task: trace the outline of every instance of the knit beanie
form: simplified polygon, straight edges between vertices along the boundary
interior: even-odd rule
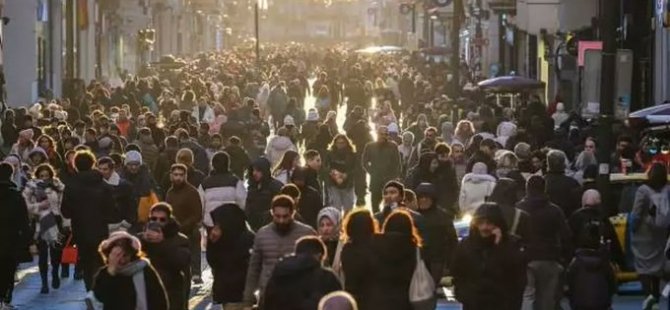
[[[133,164],[137,164],[141,165],[142,163],[142,156],[140,152],[133,150],[130,151],[125,154],[124,166],[125,165]]]

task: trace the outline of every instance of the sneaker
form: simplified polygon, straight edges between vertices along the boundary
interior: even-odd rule
[[[201,276],[193,276],[192,278],[192,282],[195,284],[203,284],[203,280],[202,280]]]

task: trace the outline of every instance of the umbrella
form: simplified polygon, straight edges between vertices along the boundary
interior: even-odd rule
[[[629,120],[634,124],[638,124],[646,121],[647,123],[652,125],[657,124],[665,124],[670,123],[670,103],[663,104],[654,106],[639,110],[629,114]]]
[[[503,76],[485,80],[478,83],[479,88],[490,91],[495,92],[517,92],[525,90],[545,88],[545,84],[544,82],[533,79],[523,77],[519,76]]]

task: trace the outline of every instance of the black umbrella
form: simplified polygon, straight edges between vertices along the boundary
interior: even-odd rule
[[[516,92],[535,89],[540,89],[545,87],[545,83],[537,80],[523,77],[519,76],[503,76],[485,80],[478,83],[478,87],[483,90],[494,92]]]

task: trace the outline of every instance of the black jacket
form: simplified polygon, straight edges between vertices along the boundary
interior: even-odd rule
[[[2,206],[0,209],[0,250],[0,260],[5,261],[5,259],[10,260],[22,261],[24,257],[29,257],[28,246],[32,238],[32,235],[28,220],[28,216],[26,204],[21,194],[13,183],[5,181],[0,183],[0,199]]]
[[[586,208],[582,208],[576,211],[569,217],[568,222],[573,237],[572,242],[575,249],[601,249],[601,236],[605,244],[608,254],[611,261],[616,263],[620,266],[625,266],[625,258],[619,242],[618,237],[614,228],[608,217],[603,215],[598,207],[590,207]],[[588,231],[596,228],[597,231]]]
[[[581,249],[576,252],[575,257],[568,267],[567,274],[567,283],[569,287],[569,295],[570,304],[572,309],[610,309],[613,295],[617,293],[616,278],[608,259],[597,250]]]
[[[358,303],[359,309],[363,310],[372,309],[377,309],[374,305],[370,304],[374,283],[373,279],[370,276],[370,271],[373,269],[376,257],[372,245],[372,240],[360,240],[353,242],[349,242],[345,244],[342,250],[341,257],[342,267],[345,279],[345,290],[351,294]]]
[[[474,154],[470,158],[467,163],[466,168],[466,173],[471,173],[473,167],[477,162],[481,162],[487,165],[488,174],[489,174],[495,177],[495,173],[497,165],[494,159],[489,156],[481,151],[477,149]]]
[[[373,250],[375,254],[375,259],[369,274],[373,281],[371,289],[370,302],[377,309],[400,310],[411,310],[412,307],[409,301],[409,290],[410,284],[416,265],[416,249],[408,236],[402,235],[395,233],[386,233],[381,235],[373,240]]]
[[[251,163],[250,158],[246,150],[239,146],[232,145],[225,148],[225,152],[229,155],[230,159],[230,171],[234,173],[238,178],[242,179],[245,177],[244,173],[246,169]]]
[[[262,310],[312,310],[317,309],[320,299],[329,293],[343,289],[342,288],[339,281],[332,271],[321,266],[320,262],[310,255],[303,254],[301,255],[292,255],[285,257],[277,263],[268,282],[264,292],[263,305]]]
[[[517,310],[525,284],[526,277],[525,266],[516,247],[507,240],[503,239],[500,244],[495,245],[492,239],[481,238],[478,232],[471,230],[471,234],[457,246],[451,270],[453,274],[456,299],[462,303],[465,310],[486,310],[490,309],[511,310]]]
[[[565,216],[568,217],[576,210],[580,207],[581,203],[581,188],[579,184],[576,180],[561,173],[553,172],[548,172],[546,176],[545,175],[547,194],[550,201],[562,209]]]
[[[96,248],[108,235],[108,228],[107,224],[114,222],[110,219],[106,217],[115,206],[114,204],[112,189],[104,182],[101,174],[98,171],[92,170],[77,173],[65,188],[61,208],[63,217],[71,219],[73,236],[74,240],[77,244],[85,244]]]
[[[528,213],[530,221],[530,237],[527,243],[526,254],[529,261],[540,260],[554,261],[561,262],[565,258],[571,257],[570,246],[570,231],[563,213],[559,207],[553,204],[545,196],[528,196],[516,205],[517,207]]]
[[[133,225],[137,224],[138,208],[138,197],[134,195],[132,184],[126,180],[121,178],[118,185],[110,185],[114,201],[115,207],[109,217],[111,222],[116,223],[120,222],[124,220]]]
[[[136,305],[136,294],[132,276],[127,276],[117,275],[113,276],[109,274],[105,266],[96,274],[93,290],[95,296],[104,306],[103,310],[135,309]],[[165,310],[169,309],[168,295],[158,274],[152,266],[149,265],[143,269],[146,289],[146,297],[148,309],[157,310]]]
[[[456,232],[452,221],[448,216],[446,212],[436,206],[432,206],[429,210],[418,210],[424,219],[424,224],[422,236],[423,240],[422,257],[430,269],[432,264],[440,263],[444,266],[451,261],[453,252],[458,242]],[[440,279],[435,279],[439,282]]]
[[[353,186],[354,172],[358,165],[357,156],[353,151],[348,151],[332,150],[327,152],[325,160],[326,171],[336,170],[347,175],[344,182],[338,185],[329,176],[327,183],[338,188],[352,188]]]
[[[307,224],[317,230],[317,218],[318,214],[323,208],[322,198],[319,192],[314,188],[310,186],[305,186],[301,188],[299,188],[301,192],[301,197],[297,206],[297,210],[300,214],[305,222],[303,223]]]
[[[258,182],[249,177],[248,183],[248,192],[245,207],[245,211],[250,227],[255,231],[261,228],[264,224],[265,215],[270,208],[272,199],[280,191],[283,184],[279,181],[272,178],[270,171],[270,162],[265,158],[258,158],[251,166],[248,173],[251,176],[253,168],[263,172],[263,178]]]
[[[190,243],[188,237],[179,233],[179,229],[178,225],[174,220],[170,220],[170,222],[163,228],[164,240],[159,243],[143,242],[143,249],[147,256],[158,273],[169,296],[170,309],[179,310],[184,309],[188,309],[188,302],[190,295],[188,289],[190,286],[190,262],[191,258]]]

